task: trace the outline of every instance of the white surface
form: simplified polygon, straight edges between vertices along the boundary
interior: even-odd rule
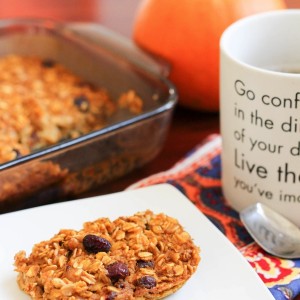
[[[170,216],[177,218],[194,239],[195,243],[201,247],[201,261],[197,271],[187,283],[176,293],[167,298],[171,300],[197,299],[213,300],[217,299],[228,300],[273,299],[271,294],[249,264],[238,251],[223,235],[185,196],[172,186],[165,184],[136,190],[51,205],[0,215],[1,238],[0,243],[0,299],[11,300],[25,300],[30,298],[18,289],[16,281],[16,274],[13,267],[14,254],[23,249],[30,253],[33,244],[50,238],[62,228],[80,229],[85,221],[91,221],[101,217],[108,217],[114,219],[122,215],[126,216],[149,209],[157,213],[162,212]]]

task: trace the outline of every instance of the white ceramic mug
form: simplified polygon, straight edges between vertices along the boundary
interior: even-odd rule
[[[249,205],[259,201],[272,207],[300,226],[300,10],[283,10],[254,15],[240,20],[233,24],[223,32],[220,45],[221,55],[220,99],[222,146],[222,184],[225,197],[232,206],[239,211]]]

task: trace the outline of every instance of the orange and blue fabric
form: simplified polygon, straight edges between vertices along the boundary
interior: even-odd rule
[[[231,208],[222,193],[221,178],[221,137],[218,135],[211,135],[202,143],[197,146],[170,169],[166,171],[153,175],[140,181],[129,187],[130,189],[162,183],[169,183],[181,191],[203,213],[207,216],[210,220],[240,251],[255,270],[272,294],[276,300],[291,300],[300,294],[300,259],[291,260],[279,258],[268,254],[257,245],[246,231],[240,220],[238,212]]]

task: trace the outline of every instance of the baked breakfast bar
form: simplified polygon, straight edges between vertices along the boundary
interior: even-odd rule
[[[120,217],[112,222],[107,218],[101,218],[92,222],[86,222],[80,231],[63,229],[50,239],[36,244],[28,258],[23,250],[15,255],[15,267],[18,274],[18,283],[21,289],[33,299],[40,299],[81,300],[85,299],[96,300],[107,300],[160,299],[177,291],[192,275],[196,270],[200,260],[199,249],[194,243],[191,237],[183,228],[177,220],[162,213],[156,214],[149,210],[127,217]]]
[[[126,91],[114,102],[107,91],[101,87],[96,87],[74,74],[64,66],[50,59],[42,59],[38,57],[34,57],[15,55],[0,57],[0,163],[4,163],[42,148],[56,144],[65,140],[74,138],[101,128],[106,124],[108,118],[112,116],[117,110],[125,108],[135,113],[140,113],[142,109],[142,101],[133,90]]]

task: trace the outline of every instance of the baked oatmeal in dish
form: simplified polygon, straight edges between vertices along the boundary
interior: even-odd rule
[[[25,251],[21,251],[15,255],[15,269],[18,273],[17,280],[20,288],[34,299],[40,299],[81,300],[85,299],[96,300],[107,300],[160,299],[177,291],[192,275],[196,270],[200,260],[199,249],[194,243],[191,237],[184,229],[177,220],[162,213],[156,214],[148,210],[128,217],[120,217],[113,221],[103,218],[83,224],[83,228],[79,230],[62,229],[50,239],[34,245],[31,254],[27,257]]]
[[[53,60],[35,57],[15,55],[11,54],[0,58],[0,163],[4,163],[42,148],[100,129],[107,123],[107,119],[113,115],[118,108],[125,108],[135,113],[140,113],[142,109],[142,101],[136,94],[134,90],[125,91],[117,100],[113,102],[105,88],[95,86],[85,81],[59,63]]]

